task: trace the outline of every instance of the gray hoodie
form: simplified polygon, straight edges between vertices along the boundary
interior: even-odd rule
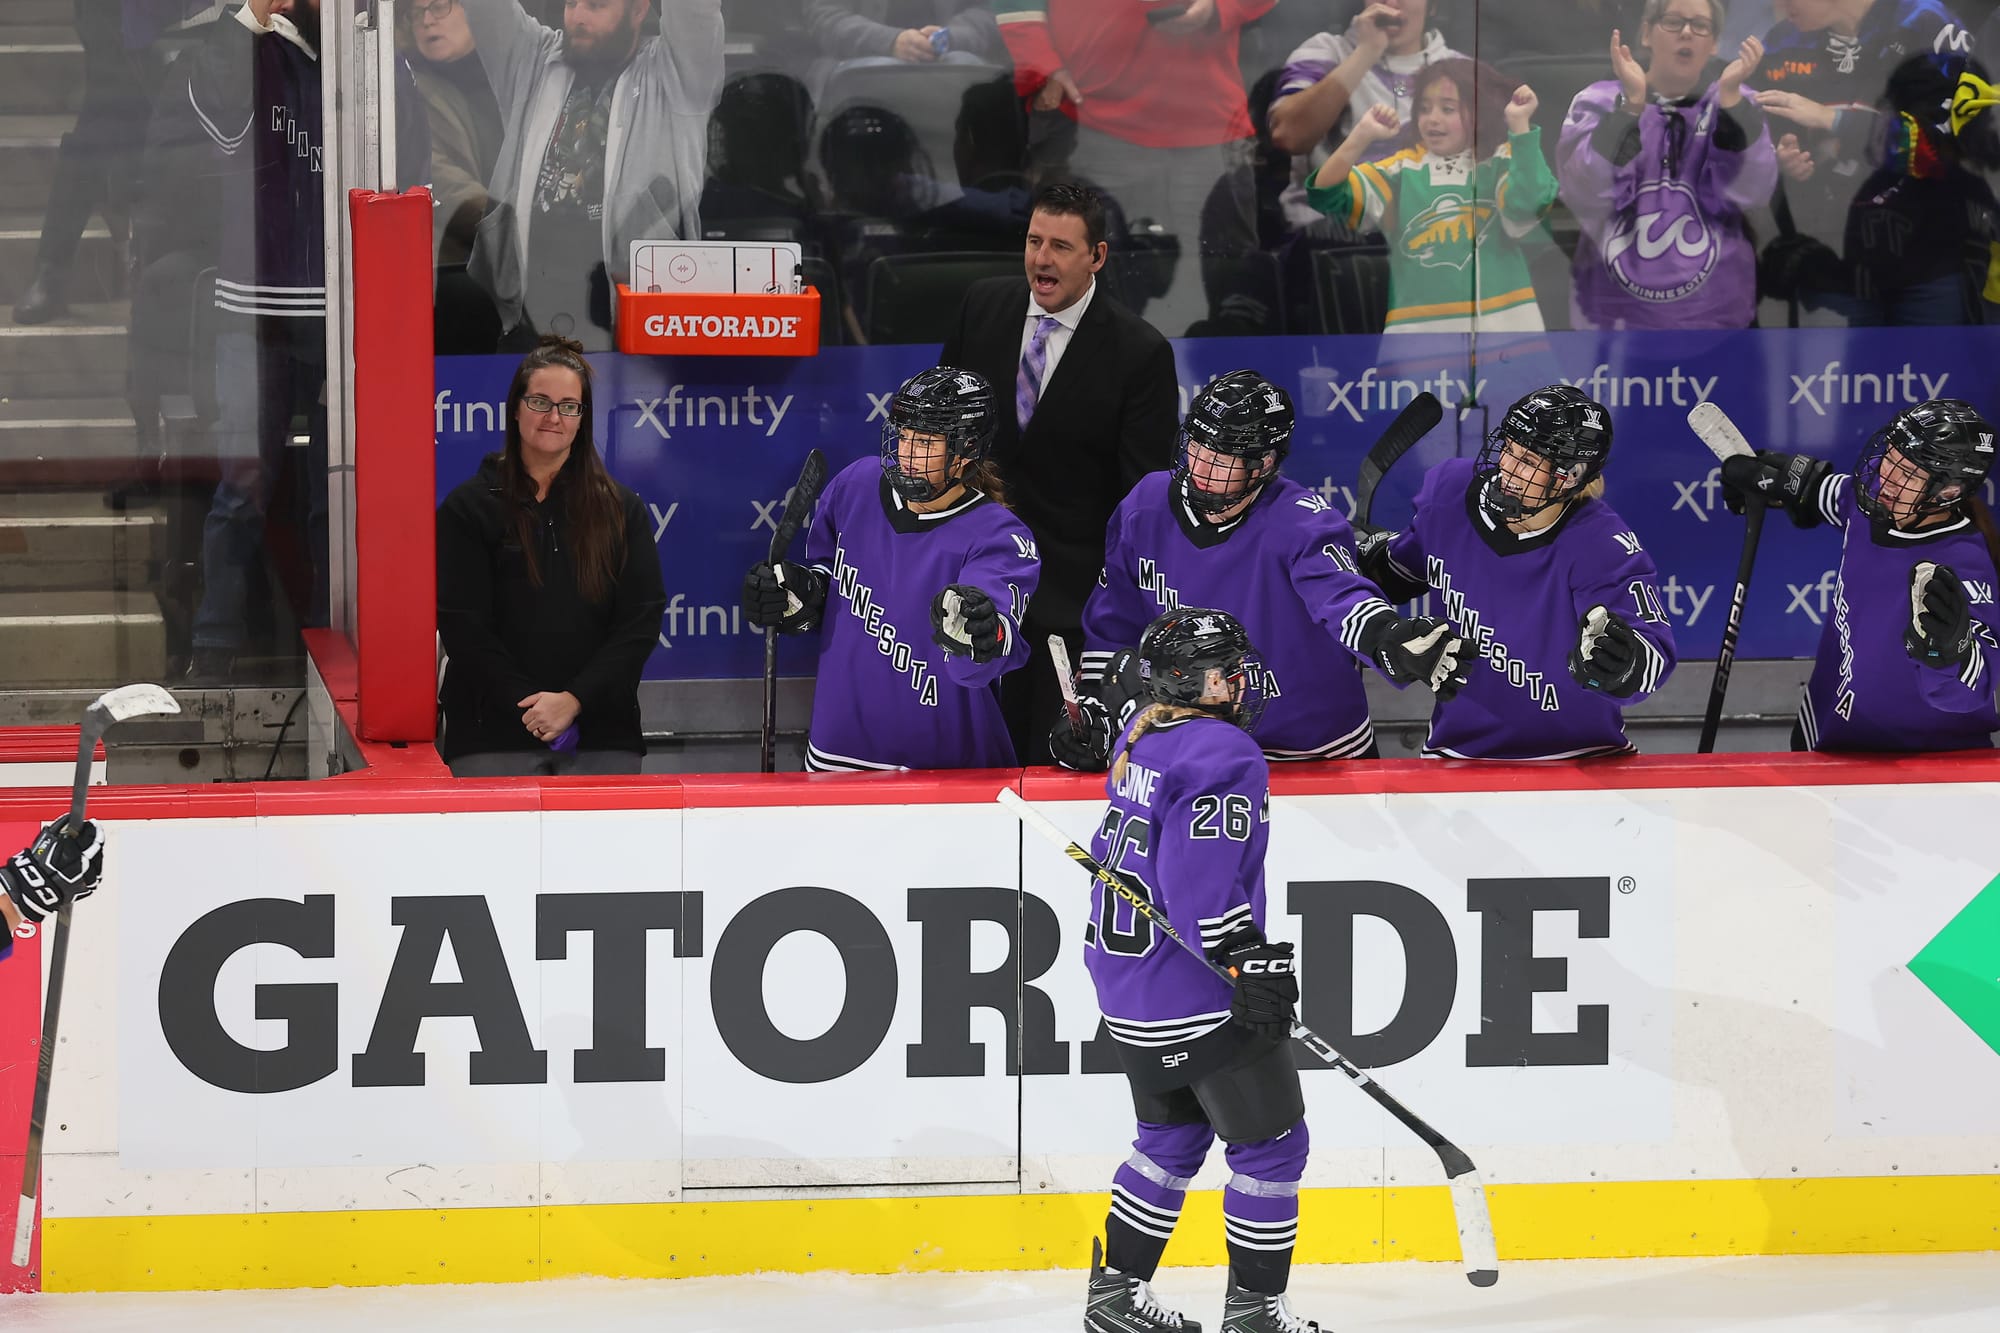
[[[627,279],[631,241],[642,239],[700,239],[698,210],[705,174],[708,122],[724,76],[723,27],[719,0],[660,0],[661,35],[643,40],[616,83],[606,151],[603,259],[614,282]],[[520,322],[534,191],[544,154],[573,82],[573,70],[564,57],[564,34],[537,22],[514,0],[462,0],[480,59],[502,110],[504,136],[489,193],[495,206],[479,224],[468,273],[494,296],[505,329]]]

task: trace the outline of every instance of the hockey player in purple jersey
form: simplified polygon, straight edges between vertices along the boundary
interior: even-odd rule
[[[1433,467],[1420,486],[1410,526],[1367,549],[1360,564],[1393,600],[1438,592],[1449,620],[1477,654],[1467,686],[1434,709],[1425,754],[1432,757],[1508,760],[1569,759],[1636,752],[1623,731],[1623,710],[1660,688],[1676,662],[1674,640],[1659,598],[1656,568],[1634,532],[1602,498],[1601,474],[1613,441],[1608,411],[1572,386],[1555,385],[1532,392],[1512,405],[1475,460],[1453,459]]]
[[[788,633],[820,632],[821,644],[806,764],[813,771],[1011,767],[1017,762],[993,687],[1002,674],[1021,665],[1029,656],[1018,627],[1039,578],[1040,562],[1030,531],[1007,508],[990,456],[997,412],[992,386],[974,372],[939,366],[910,378],[895,394],[883,432],[880,461],[860,459],[832,478],[815,509],[805,565],[759,563],[745,576],[744,605],[750,623]]]
[[[1795,750],[1921,751],[1988,748],[2000,718],[1995,706],[1993,664],[1996,653],[1995,556],[1981,530],[1976,498],[1994,460],[1996,430],[1968,402],[1929,400],[1898,414],[1872,437],[1851,474],[1837,473],[1822,459],[1768,451],[1727,460],[1721,472],[1737,511],[1749,496],[1786,509],[1801,528],[1826,522],[1843,529],[1843,543],[1832,603],[1793,733]]]
[[[1464,644],[1441,620],[1400,617],[1356,569],[1352,529],[1323,498],[1278,473],[1289,446],[1295,416],[1289,396],[1254,371],[1238,370],[1213,381],[1190,404],[1176,468],[1144,477],[1116,510],[1107,533],[1105,569],[1084,610],[1083,681],[1099,693],[1085,702],[1085,727],[1079,735],[1064,718],[1051,733],[1051,749],[1063,765],[1092,772],[1106,765],[1117,718],[1117,688],[1105,675],[1115,652],[1134,643],[1149,620],[1184,603],[1226,607],[1262,647],[1266,707],[1252,734],[1269,759],[1375,758],[1377,750],[1358,665],[1365,660],[1399,686],[1417,680],[1447,699],[1464,682]]]
[[[0,924],[7,932],[0,940],[0,961],[11,955],[13,934],[24,922],[38,924],[70,902],[87,897],[98,888],[102,872],[103,837],[98,824],[85,820],[77,837],[64,834],[67,816],[45,825],[30,845],[0,864]]]
[[[1298,1223],[1298,1189],[1310,1145],[1301,1086],[1289,1040],[1299,994],[1291,944],[1266,940],[1264,862],[1268,833],[1268,765],[1251,733],[1264,706],[1263,669],[1242,625],[1225,611],[1184,606],[1153,621],[1139,640],[1136,671],[1146,698],[1124,732],[1106,784],[1109,805],[1091,842],[1092,855],[1143,892],[1181,934],[1238,977],[1234,988],[1170,941],[1120,899],[1093,882],[1091,918],[1084,931],[1086,965],[1131,1088],[1138,1125],[1132,1155],[1114,1176],[1104,1251],[1094,1251],[1085,1326],[1087,1333],[1199,1332],[1201,1326],[1160,1305],[1149,1284],[1181,1212],[1186,1190],[1218,1137],[1233,1173],[1222,1200],[1230,1273],[1221,1333],[1318,1333],[1319,1325],[1291,1313],[1285,1296]]]

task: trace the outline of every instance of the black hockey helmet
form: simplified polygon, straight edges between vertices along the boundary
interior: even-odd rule
[[[1138,650],[1140,677],[1152,702],[1199,709],[1233,722],[1247,732],[1253,729],[1265,706],[1264,669],[1243,625],[1229,612],[1210,608],[1180,607],[1155,619],[1143,633]],[[1206,700],[1211,669],[1220,672],[1234,694],[1229,702]]]
[[[881,462],[890,485],[908,501],[932,500],[949,488],[958,462],[976,462],[988,456],[997,427],[996,396],[990,382],[976,372],[940,365],[909,378],[893,396],[881,437]],[[938,487],[928,477],[907,475],[902,466],[901,438],[904,432],[944,438],[946,484]]]
[[[1601,472],[1612,445],[1612,426],[1608,410],[1573,386],[1558,384],[1533,391],[1515,402],[1485,439],[1477,467],[1481,506],[1503,522],[1526,518],[1571,498]],[[1528,480],[1503,468],[1503,457],[1511,444],[1547,462],[1547,476]]]
[[[1248,369],[1231,372],[1211,382],[1194,397],[1182,428],[1173,486],[1197,512],[1223,513],[1255,493],[1276,471],[1288,452],[1295,418],[1290,395],[1258,373]],[[1195,445],[1231,461],[1219,468],[1204,467],[1201,486],[1194,483],[1192,449]]]
[[[1959,399],[1931,399],[1903,411],[1871,437],[1855,468],[1855,500],[1862,512],[1876,521],[1899,523],[1952,510],[1979,490],[1993,464],[1996,430],[1971,404]],[[1890,458],[1892,452],[1918,471],[1913,473]],[[1899,500],[1910,507],[1906,514],[1895,513]],[[1896,493],[1885,501],[1885,484]]]

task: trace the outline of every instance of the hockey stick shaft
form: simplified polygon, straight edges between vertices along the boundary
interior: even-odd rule
[[[1375,493],[1383,477],[1392,466],[1443,419],[1442,402],[1426,391],[1418,395],[1397,417],[1370,448],[1359,469],[1355,498],[1355,527],[1372,531],[1372,506]]]
[[[826,478],[826,461],[823,452],[814,448],[807,455],[798,478],[788,497],[780,519],[774,528],[767,561],[775,566],[780,563],[817,500]],[[773,626],[765,629],[760,738],[760,772],[769,773],[775,770],[777,651],[777,628]]]
[[[1469,1156],[1407,1107],[1306,1025],[1294,1020],[1291,1036],[1348,1078],[1436,1153],[1450,1182],[1468,1278],[1474,1285],[1487,1286],[1497,1280],[1497,1253],[1482,1183]],[[1104,866],[1011,788],[1001,788],[995,799],[1041,837],[1059,848],[1109,892],[1115,893],[1175,944],[1233,987],[1236,978],[1232,971],[1216,963],[1187,941],[1156,906],[1121,876]]]
[[[47,988],[35,1084],[23,1162],[23,1178],[10,1260],[16,1268],[28,1267],[38,1198],[45,1129],[65,977],[71,924],[71,904],[65,901],[57,912],[54,940],[49,949]],[[64,836],[79,836],[84,822],[90,774],[98,744],[110,726],[129,717],[178,713],[178,703],[162,688],[150,685],[131,685],[102,694],[84,713],[71,801],[63,832]]]
[[[1712,753],[1716,742],[1729,679],[1732,672],[1743,613],[1767,507],[1758,496],[1745,506],[1746,527],[1734,589],[1723,631],[1698,744],[1698,753]],[[1707,402],[1698,405],[1688,413],[1689,427],[1722,464],[1739,457],[1754,457],[1754,452],[1738,427],[1718,404]]]
[[[1046,640],[1053,668],[1057,677],[1072,735],[1082,737],[1084,730],[1084,723],[1077,691],[1076,681],[1065,642],[1061,635],[1051,633]]]

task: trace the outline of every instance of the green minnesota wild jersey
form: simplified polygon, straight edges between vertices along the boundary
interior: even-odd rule
[[[1489,159],[1476,163],[1470,151],[1446,159],[1417,144],[1381,160],[1357,165],[1344,180],[1330,187],[1308,189],[1308,202],[1322,213],[1338,218],[1356,231],[1381,231],[1389,241],[1389,332],[1539,331],[1544,328],[1520,240],[1534,230],[1557,196],[1557,184],[1542,155],[1538,127],[1513,136]]]

